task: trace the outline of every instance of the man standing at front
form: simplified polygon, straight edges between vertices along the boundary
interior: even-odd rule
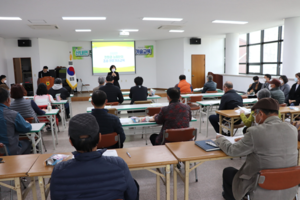
[[[255,123],[259,125],[248,128],[246,133],[241,140],[233,144],[223,137],[218,135],[216,142],[218,145],[227,155],[235,157],[246,156],[246,160],[240,170],[230,167],[224,169],[223,174],[223,187],[224,191],[222,194],[226,200],[241,200],[248,192],[252,200],[253,199],[260,200],[292,200],[295,196],[297,192],[298,186],[283,190],[266,190],[256,185],[257,176],[259,171],[265,169],[274,169],[292,167],[297,165],[297,135],[298,133],[295,127],[288,123],[281,121],[278,116],[279,105],[277,101],[271,98],[264,98],[251,107],[254,112]]]

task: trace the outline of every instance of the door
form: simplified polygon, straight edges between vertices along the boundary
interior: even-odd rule
[[[21,58],[13,58],[14,70],[15,79],[15,83],[18,84],[23,83],[22,67],[21,62]]]
[[[192,84],[193,88],[201,88],[204,86],[205,82],[205,55],[192,55],[191,60],[191,65],[192,71],[191,76]]]

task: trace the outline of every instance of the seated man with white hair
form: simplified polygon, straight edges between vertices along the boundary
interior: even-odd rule
[[[93,90],[94,93],[96,91],[99,90],[99,88],[105,85],[105,77],[101,76],[97,78],[99,79],[98,80],[99,86],[95,87]]]

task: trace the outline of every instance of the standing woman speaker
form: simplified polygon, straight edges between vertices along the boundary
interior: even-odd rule
[[[109,75],[113,76],[114,80],[114,83],[113,84],[118,87],[120,88],[119,81],[118,83],[119,79],[119,75],[117,71],[116,73],[116,69],[115,65],[111,65],[110,69],[111,73],[110,71],[107,75]]]

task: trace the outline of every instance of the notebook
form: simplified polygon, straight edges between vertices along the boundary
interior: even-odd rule
[[[215,147],[208,144],[206,144],[206,142],[210,142],[214,143],[214,140],[213,142],[210,138],[210,140],[196,141],[195,142],[196,145],[204,150],[208,152],[210,151],[214,151],[219,150],[221,149],[219,147]]]

